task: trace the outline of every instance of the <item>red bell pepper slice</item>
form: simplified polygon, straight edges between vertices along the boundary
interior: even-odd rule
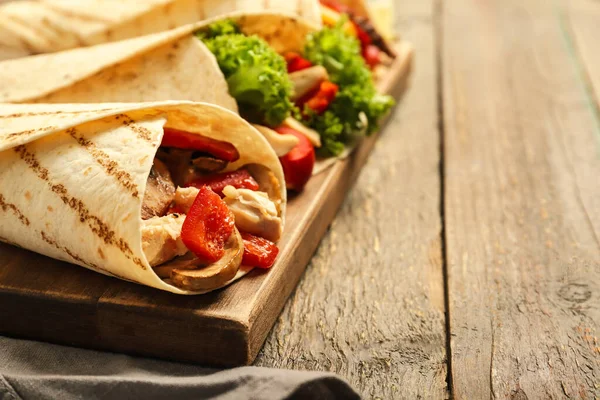
[[[380,62],[380,56],[381,50],[375,45],[370,44],[362,48],[362,55],[367,65],[371,68],[376,67]]]
[[[181,235],[182,240],[186,247],[201,259],[208,263],[212,263],[218,260],[224,255],[225,251],[224,247],[227,240],[233,232],[235,220],[234,216],[222,199],[208,187],[204,186],[200,190],[191,207],[182,226]]]
[[[320,0],[320,3],[325,6],[330,8],[340,13],[347,13],[351,12],[349,7],[334,0]]]
[[[329,106],[329,105],[334,99],[337,94],[338,90],[338,86],[330,81],[325,81],[320,84],[318,92],[304,104],[308,105],[307,106],[318,114],[322,114]]]
[[[274,263],[279,251],[276,245],[272,242],[266,239],[244,232],[240,232],[244,243],[244,250],[242,262],[242,265],[263,268],[270,268]]]
[[[204,186],[208,186],[217,194],[223,198],[223,190],[226,186],[230,185],[238,189],[244,188],[256,191],[260,188],[255,179],[250,175],[248,171],[244,169],[205,176],[196,179],[186,184],[186,186],[200,188]]]
[[[357,32],[357,36],[361,44],[361,48],[363,49],[367,46],[371,44],[372,40],[368,33],[363,29],[362,29],[360,25],[353,21],[353,23]]]
[[[287,69],[288,73],[299,71],[310,67],[313,65],[311,62],[304,58],[298,53],[294,52],[289,52],[284,55],[287,65]]]
[[[165,147],[173,147],[183,149],[195,150],[208,153],[220,159],[230,162],[238,160],[240,156],[238,151],[232,144],[203,136],[182,131],[170,128],[164,128],[164,134],[161,145]]]
[[[286,182],[286,187],[300,192],[312,175],[315,162],[315,151],[313,146],[306,136],[299,132],[291,128],[285,126],[281,126],[275,129],[278,133],[285,134],[291,134],[295,136],[299,139],[299,143],[288,153],[279,159],[282,165]]]

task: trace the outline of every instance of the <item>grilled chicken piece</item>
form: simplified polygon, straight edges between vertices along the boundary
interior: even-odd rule
[[[184,188],[178,187],[175,193],[174,202],[175,206],[184,213],[188,213],[196,197],[200,190],[194,187],[190,187]]]
[[[282,231],[282,221],[278,214],[275,204],[271,201],[266,193],[247,189],[237,189],[232,186],[226,186],[223,190],[224,197],[223,200],[228,206],[235,216],[235,224],[241,230],[264,238],[271,241],[275,242],[280,238]]]
[[[310,128],[309,128],[299,121],[292,117],[288,117],[283,121],[283,125],[295,130],[303,135],[310,141],[312,145],[318,148],[322,146],[321,141],[320,134],[316,131]]]
[[[148,177],[142,205],[141,214],[143,221],[156,216],[160,216],[164,215],[173,199],[175,192],[175,186],[170,176],[168,168],[159,160],[155,158],[150,173]]]
[[[261,125],[252,124],[266,139],[274,150],[277,156],[281,157],[290,152],[299,142],[298,138],[291,134],[281,134],[271,129]]]
[[[239,229],[275,242],[280,238],[282,230],[282,222],[277,210],[275,203],[269,199],[268,195],[264,192],[245,189],[237,189],[232,186],[226,186],[223,190],[224,197],[223,199],[233,213],[235,218],[235,224]],[[187,212],[193,203],[199,190],[190,186],[189,188],[177,188],[174,201],[175,205],[184,212]]]
[[[186,216],[179,214],[171,214],[160,217],[153,217],[142,222],[142,247],[148,261],[151,266],[156,266],[172,259],[177,256],[185,255],[188,251],[181,239],[181,229]]]
[[[302,98],[314,90],[324,81],[328,79],[328,75],[326,70],[323,66],[317,65],[302,70],[290,73],[289,76],[294,86],[294,90],[291,99],[294,102]]]

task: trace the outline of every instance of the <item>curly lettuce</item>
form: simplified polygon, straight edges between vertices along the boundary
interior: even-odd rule
[[[288,117],[293,106],[290,100],[292,85],[287,72],[287,67],[285,59],[274,51],[265,41],[256,36],[246,36],[240,32],[236,24],[228,19],[210,25],[196,34],[216,57],[219,66],[224,74],[228,84],[230,93],[236,100],[244,117],[254,122],[262,123],[272,126],[278,126]]]
[[[213,23],[204,28],[200,31],[196,32],[196,36],[203,40],[210,39],[223,35],[236,34],[241,32],[237,24],[231,20],[226,19],[219,21]]]
[[[325,157],[339,155],[344,149],[347,142],[345,135],[345,128],[343,123],[337,115],[330,110],[326,110],[323,114],[319,115],[306,106],[302,114],[298,109],[294,118],[299,120],[319,133],[321,140],[321,147],[316,149],[318,155]]]
[[[304,108],[304,122],[321,134],[323,146],[320,150],[321,155],[338,155],[344,150],[344,145],[352,143],[361,132],[366,130],[367,135],[376,130],[381,119],[391,108],[394,104],[393,98],[378,93],[373,82],[371,72],[365,63],[361,53],[360,42],[354,37],[348,35],[342,30],[346,19],[341,19],[335,26],[326,28],[308,35],[303,55],[312,63],[324,66],[327,70],[331,81],[339,85],[339,91],[326,112],[318,116]],[[368,126],[364,127],[364,118]]]
[[[227,20],[216,22],[196,33],[214,55],[227,80],[230,93],[238,102],[242,115],[249,120],[277,127],[293,111],[295,116],[321,135],[322,147],[317,151],[323,156],[337,156],[359,136],[365,133],[369,134],[376,130],[381,119],[395,103],[391,97],[377,93],[370,72],[361,55],[360,41],[344,33],[343,26],[346,20],[342,18],[336,25],[308,35],[302,55],[314,64],[322,65],[327,69],[330,79],[340,87],[334,100],[325,112],[319,115],[306,107],[300,112],[291,102],[292,84],[287,72],[286,60],[279,55],[263,40],[256,36],[245,36],[233,21]]]

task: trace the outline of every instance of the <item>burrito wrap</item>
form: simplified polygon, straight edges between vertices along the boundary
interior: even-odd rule
[[[34,102],[47,103],[157,101],[172,99],[208,102],[237,112],[236,102],[228,93],[227,83],[213,55],[199,39],[193,37],[192,33],[226,17],[237,22],[246,35],[256,34],[264,39],[278,52],[300,51],[308,33],[319,28],[307,21],[288,15],[264,13],[257,14],[237,12],[221,17],[138,38],[86,48],[81,48],[53,54],[47,54],[0,62],[0,81],[4,83],[0,96],[0,102]]]
[[[322,24],[318,0],[156,0],[138,1],[114,0],[26,0],[10,2],[0,6],[0,53],[8,57],[21,57],[32,54],[54,52],[79,47],[121,40],[167,30],[237,11],[249,12],[266,11],[273,11],[289,13],[306,19],[318,25]]]
[[[231,143],[238,149],[241,158],[227,166],[227,170],[234,170],[249,164],[258,164],[271,171],[279,183],[259,182],[279,205],[280,217],[284,218],[286,195],[282,169],[275,154],[266,141],[254,128],[230,111],[207,103],[171,102],[124,104],[0,105],[0,240],[109,275],[179,294],[194,294],[203,293],[182,290],[163,281],[153,272],[142,249],[141,236],[141,207],[147,179],[163,135],[163,127],[178,129]],[[251,269],[242,266],[232,281],[238,279]]]

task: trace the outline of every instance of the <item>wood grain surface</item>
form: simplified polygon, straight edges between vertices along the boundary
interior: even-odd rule
[[[563,25],[562,8],[568,3],[542,0],[450,0],[443,3],[443,80],[445,224],[450,312],[452,381],[454,397],[458,399],[513,398],[523,399],[596,398],[600,395],[600,350],[597,338],[600,327],[600,139],[595,111],[587,96],[585,84]]]
[[[600,107],[600,6],[600,1],[594,0],[574,0],[562,3],[563,7],[561,9],[563,20],[563,26],[566,30],[566,33],[569,40],[569,44],[573,46],[573,52],[579,57],[580,67],[589,86],[592,101],[596,101],[597,107]]]
[[[367,398],[442,398],[446,396],[446,365],[440,207],[439,146],[437,107],[435,50],[432,23],[432,1],[403,1],[397,3],[399,19],[396,29],[418,49],[411,86],[376,145],[373,153],[310,264],[291,300],[287,304],[258,357],[255,365],[285,368],[333,371],[342,375]]]

